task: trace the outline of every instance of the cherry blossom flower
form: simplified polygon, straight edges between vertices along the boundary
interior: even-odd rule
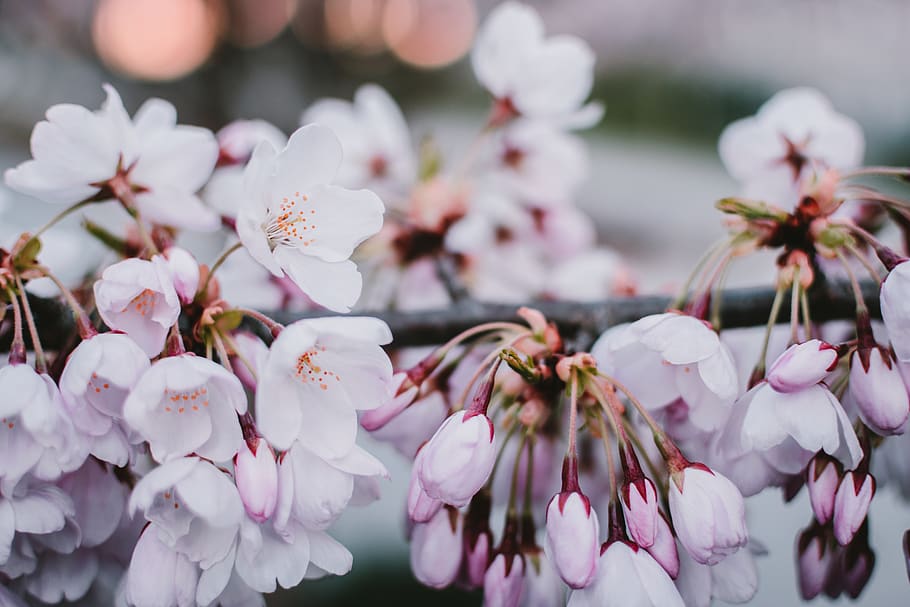
[[[92,448],[92,454],[101,459],[120,466],[125,465],[129,458],[126,432],[121,423],[123,416],[123,405],[129,391],[149,367],[148,356],[128,335],[117,333],[103,333],[83,340],[70,355],[59,382],[64,404],[75,426],[82,432],[95,438]]]
[[[590,93],[593,82],[594,54],[588,45],[574,36],[562,35],[545,38],[543,23],[536,11],[529,6],[510,1],[501,4],[493,10],[481,28],[471,56],[472,65],[477,78],[490,92],[498,102],[515,113],[534,118],[555,118],[571,114],[580,108]]]
[[[700,564],[686,554],[682,556],[680,574],[676,581],[676,585],[687,607],[709,607],[716,600],[734,604],[747,603],[753,598],[758,589],[758,574],[754,558],[749,549],[740,550],[712,566]]]
[[[779,92],[762,106],[756,115],[739,120],[729,125],[721,135],[718,146],[721,158],[729,173],[743,184],[746,194],[779,205],[795,204],[795,194],[804,175],[819,168],[848,169],[855,167],[861,162],[864,150],[863,132],[855,121],[836,112],[828,99],[816,90],[808,88],[794,88]]]
[[[861,348],[854,352],[851,358],[849,388],[851,394],[863,421],[881,435],[897,434],[901,433],[910,413],[910,397],[892,353],[884,348],[874,347],[870,349]]]
[[[486,572],[484,578],[484,607],[518,607],[521,600],[525,570],[525,560],[521,554],[512,554],[500,553],[493,560]]]
[[[603,549],[598,565],[598,574],[593,583],[585,589],[571,591],[566,607],[619,607],[627,605],[636,605],[646,607],[683,607],[684,603],[672,581],[662,567],[643,549],[634,544],[615,540]]]
[[[888,274],[882,284],[880,296],[882,318],[888,331],[891,342],[898,359],[903,362],[910,361],[910,310],[907,303],[910,299],[910,263],[903,262],[897,264]]]
[[[763,381],[738,400],[733,414],[719,442],[722,467],[736,482],[745,495],[752,495],[768,484],[780,483],[782,475],[799,473],[817,451],[823,451],[841,462],[846,469],[854,469],[863,454],[851,423],[840,403],[823,383],[795,392],[778,392],[768,383]],[[745,467],[735,471],[737,461],[746,463]]]
[[[126,599],[130,605],[137,607],[154,607],[164,605],[173,605],[177,607],[195,607],[199,571],[187,556],[168,546],[161,538],[156,525],[150,525],[141,535],[132,556],[126,587]]]
[[[122,331],[131,337],[149,357],[154,357],[161,353],[169,330],[175,324],[180,313],[180,302],[168,264],[164,257],[156,256],[150,261],[134,258],[125,259],[106,268],[101,277],[94,285],[95,298],[99,313],[106,324],[112,329]]]
[[[666,313],[648,316],[634,323],[612,329],[603,334],[593,346],[592,352],[602,369],[614,376],[632,391],[645,407],[652,409],[662,409],[681,399],[688,407],[688,419],[701,430],[713,430],[719,428],[726,420],[738,390],[738,379],[732,356],[727,346],[720,341],[716,333],[703,322],[693,317],[676,313]]]
[[[340,142],[330,130],[317,124],[299,128],[290,138],[287,147],[278,152],[265,140],[257,146],[246,169],[244,186],[247,200],[238,212],[237,229],[241,240],[253,258],[279,278],[286,273],[314,302],[336,311],[347,312],[359,297],[362,279],[355,265],[349,258],[358,244],[381,229],[384,206],[375,194],[366,190],[348,190],[332,184],[343,158]]]
[[[462,560],[462,541],[463,519],[453,508],[444,508],[439,510],[428,522],[416,524],[412,533],[410,561],[412,570],[419,581],[425,585],[435,588],[443,588],[449,586],[458,575]]]
[[[749,539],[746,527],[743,496],[730,480],[700,464],[692,464],[670,478],[669,501],[671,517],[680,542],[696,562],[712,565],[716,564],[745,545]]]
[[[320,99],[304,111],[300,121],[302,125],[316,123],[330,128],[338,137],[342,145],[344,157],[336,178],[337,182],[344,187],[355,188],[367,187],[383,194],[400,195],[416,180],[417,164],[407,125],[399,107],[384,89],[374,84],[366,84],[356,91],[352,102],[339,99]]]
[[[213,361],[190,354],[184,354],[158,360],[142,375],[126,399],[123,409],[125,421],[149,444],[152,456],[160,462],[194,453],[218,462],[227,461],[235,455],[241,446],[241,430],[236,414],[246,412],[247,403],[243,388],[237,377]]]
[[[546,516],[546,555],[562,579],[572,588],[584,588],[593,581],[597,571],[597,565],[600,554],[599,526],[596,512],[592,508],[588,497],[577,491],[557,493],[549,503]]]
[[[64,408],[59,388],[47,374],[39,374],[28,364],[13,364],[0,368],[0,392],[6,395],[0,403],[0,486],[4,493],[9,493],[28,472],[42,480],[50,481],[58,479],[62,474],[75,470],[81,465],[88,453],[90,443],[74,426]]]
[[[496,453],[496,444],[494,440],[493,424],[485,414],[468,415],[463,409],[451,415],[439,428],[424,448],[418,472],[421,485],[428,496],[457,507],[465,506],[486,482],[491,473]]]
[[[797,392],[810,387],[822,381],[833,368],[838,359],[837,352],[833,346],[817,339],[813,339],[799,344],[792,345],[772,363],[768,371],[766,379],[775,391],[783,393]]]
[[[192,302],[199,286],[200,276],[199,263],[190,252],[179,247],[171,247],[163,252],[172,276],[172,282],[181,302],[186,305]]]
[[[234,474],[239,494],[249,517],[257,523],[261,523],[271,517],[277,505],[278,495],[278,472],[274,452],[269,444],[261,439],[255,439],[251,448],[249,441],[245,441],[234,458]]]
[[[817,521],[822,525],[831,520],[834,510],[836,493],[841,480],[837,465],[833,460],[820,454],[816,456],[807,468],[807,488],[811,505]]]
[[[363,317],[325,318],[299,321],[286,327],[274,341],[262,368],[256,394],[257,420],[260,431],[276,449],[286,449],[298,438],[319,456],[331,459],[344,458],[353,448],[357,431],[356,409],[374,409],[391,397],[392,364],[380,346],[391,342],[391,334],[386,324],[378,319]]]
[[[875,493],[876,485],[874,476],[856,471],[848,471],[841,481],[836,493],[832,520],[835,538],[843,546],[848,546],[866,518],[871,501]]]
[[[69,104],[55,105],[46,111],[47,120],[39,122],[32,133],[31,143],[33,158],[6,172],[5,181],[12,189],[58,204],[74,203],[93,196],[114,197],[122,187],[131,190],[136,208],[145,220],[195,230],[212,230],[218,227],[218,217],[204,206],[195,195],[209,177],[217,159],[218,149],[214,136],[206,129],[176,124],[176,109],[169,103],[158,98],[146,101],[131,121],[114,87],[105,84],[106,99],[100,110],[93,112],[80,106]]]

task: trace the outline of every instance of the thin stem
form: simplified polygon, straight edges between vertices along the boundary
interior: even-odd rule
[[[20,276],[16,273],[15,278],[16,283],[22,303],[22,308],[24,312],[24,316],[30,335],[35,356],[35,362],[36,370],[41,374],[47,373],[47,362],[45,354],[43,350],[26,291]]]
[[[845,246],[851,254],[859,260],[869,274],[877,283],[881,284],[882,279],[868,257],[853,244],[847,243]]]
[[[212,338],[222,366],[228,371],[233,374],[233,370],[224,343],[221,338],[220,332],[211,332]]]
[[[853,292],[856,305],[857,314],[861,314],[868,313],[861,287],[853,270],[845,256],[841,250],[837,248],[836,253],[848,276]]]
[[[260,322],[268,328],[274,338],[276,336],[285,328],[283,324],[279,323],[268,316],[258,311],[248,308],[238,307],[234,309],[240,312],[244,315],[252,318]]]
[[[576,368],[572,367],[570,371],[570,404],[569,435],[567,457],[577,459],[577,425],[578,393],[578,373]]]
[[[508,504],[508,508],[507,509],[509,513],[516,513],[515,504],[517,493],[517,489],[518,475],[520,463],[520,458],[525,445],[527,441],[527,433],[523,433],[521,436],[516,454],[515,462],[513,467]]]
[[[607,462],[609,485],[609,502],[612,506],[616,501],[618,496],[618,485],[616,476],[615,465],[612,450],[612,446],[609,440],[609,436],[603,416],[598,416],[600,424],[601,437],[604,447]]]
[[[523,505],[523,513],[528,516],[532,515],[533,481],[534,476],[533,471],[533,460],[534,448],[536,444],[537,438],[530,427],[527,433],[528,438],[526,470]]]
[[[801,285],[799,281],[800,267],[796,265],[791,288],[791,305],[790,316],[791,338],[791,343],[795,344],[800,342],[798,333],[799,327],[799,305]]]
[[[808,294],[807,290],[803,289],[800,293],[800,299],[803,319],[805,324],[805,336],[807,340],[812,339],[812,326]]]
[[[32,235],[32,238],[38,238],[45,232],[73,212],[87,205],[99,201],[93,196],[76,203],[68,207],[57,214]]]
[[[760,373],[763,377],[765,368],[765,363],[769,346],[771,334],[778,318],[783,301],[784,289],[779,287],[775,293],[765,331],[757,365],[756,366],[753,375]]]
[[[732,243],[732,239],[729,238],[716,242],[707,249],[698,260],[684,283],[681,287],[673,301],[667,309],[673,309],[680,310],[687,300],[689,291],[695,279],[704,266],[717,254],[724,248]]]
[[[530,330],[525,326],[518,323],[510,322],[500,322],[496,321],[478,325],[464,331],[455,336],[437,349],[437,352],[444,355],[455,346],[464,341],[479,334],[498,330],[505,331],[512,331],[524,334],[530,334]]]
[[[254,380],[258,381],[258,377],[256,369],[247,358],[247,357],[242,354],[236,342],[229,333],[219,331],[219,335],[224,341],[233,351],[235,355],[247,369]]]
[[[488,484],[492,483],[504,454],[505,449],[513,435],[520,425],[516,423],[512,425],[506,433],[505,437],[501,441],[499,450],[496,456],[489,478]]]
[[[643,458],[650,473],[659,482],[662,476],[661,471],[654,462],[644,447],[642,442],[632,426],[630,419],[622,418],[624,429],[627,437],[638,452],[639,456]]]
[[[720,331],[721,327],[721,313],[724,290],[723,289],[730,266],[731,257],[725,265],[717,281],[712,297],[711,302],[710,323],[716,331]]]
[[[905,177],[910,176],[910,168],[883,166],[870,166],[863,167],[846,172],[841,175],[841,180],[848,180],[856,177],[865,176],[884,176]]]
[[[238,241],[222,253],[216,260],[208,272],[204,282],[200,288],[198,289],[195,297],[197,298],[206,293],[211,280],[216,271],[223,265],[230,255],[242,247],[242,243]]]
[[[97,331],[91,322],[87,314],[83,308],[70,290],[45,266],[38,266],[43,275],[51,279],[63,295],[74,316],[80,336],[84,339],[89,338],[97,334]]]
[[[499,356],[502,347],[496,347],[485,357],[472,375],[461,393],[457,402],[456,407],[453,411],[457,411],[463,409],[470,393],[471,389],[483,373],[487,371],[488,369]]]
[[[16,295],[10,286],[6,286],[6,291],[13,309],[14,324],[13,327],[13,336],[10,348],[9,359],[9,364],[19,364],[23,363],[27,360],[26,349],[24,340],[21,310]]]

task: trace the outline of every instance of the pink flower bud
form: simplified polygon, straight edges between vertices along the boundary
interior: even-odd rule
[[[521,599],[524,574],[524,560],[521,555],[500,553],[495,558],[485,574],[484,579],[484,607],[517,607]]]
[[[599,523],[596,512],[592,509],[589,498],[579,491],[564,491],[553,496],[548,505],[546,516],[546,553],[557,572],[567,585],[574,589],[584,588],[592,582],[597,572],[597,564],[600,554]]]
[[[468,414],[463,410],[455,413],[446,419],[423,449],[424,453],[417,463],[420,483],[427,495],[457,507],[465,506],[474,494],[486,483],[491,473],[496,454],[492,421],[484,414]]]
[[[815,339],[803,343],[792,345],[773,362],[767,374],[768,383],[777,391],[784,393],[797,392],[819,383],[835,366],[838,358],[836,349],[828,343]]]
[[[654,543],[646,549],[649,553],[663,568],[671,578],[676,579],[679,574],[680,567],[680,563],[676,540],[663,513],[659,512],[657,520],[655,539]]]
[[[797,561],[798,581],[801,595],[804,600],[811,600],[820,594],[825,585],[832,559],[833,551],[828,545],[824,532],[818,526],[812,526],[804,531],[797,539]]]
[[[882,284],[880,296],[882,318],[886,327],[893,347],[899,361],[910,361],[910,310],[906,303],[910,298],[910,264],[904,261],[893,267]]]
[[[270,445],[263,439],[256,438],[254,442],[252,449],[245,440],[234,458],[234,472],[236,485],[242,501],[249,517],[260,524],[271,517],[275,510],[278,496],[278,474],[274,453]]]
[[[854,599],[858,598],[864,589],[870,578],[875,565],[875,556],[868,543],[867,533],[861,530],[851,544],[845,550],[843,557],[843,581],[844,589],[848,596]]]
[[[851,361],[849,388],[855,400],[863,421],[878,433],[887,435],[898,433],[910,415],[910,398],[897,365],[889,351],[876,347],[869,349],[860,349],[854,352]]]
[[[187,304],[193,301],[199,286],[200,274],[199,265],[196,259],[187,250],[177,247],[171,247],[163,252],[172,275],[174,287],[182,303]]]
[[[815,516],[819,523],[824,524],[831,520],[834,508],[835,497],[840,481],[840,475],[837,463],[832,459],[820,453],[809,463],[807,484],[810,501]]]
[[[461,566],[462,550],[462,520],[457,511],[452,508],[445,508],[438,511],[429,522],[416,524],[411,540],[410,563],[416,578],[425,585],[435,588],[443,588],[449,586],[455,579]]]
[[[833,521],[834,534],[839,544],[845,546],[849,544],[865,519],[875,491],[875,481],[873,475],[855,471],[848,471],[844,476],[838,488],[835,498]]]
[[[652,481],[644,476],[632,482],[625,481],[621,489],[621,503],[625,520],[630,537],[639,545],[644,548],[648,548],[654,544],[656,538],[658,521],[658,500],[655,487]]]
[[[413,403],[420,389],[409,381],[406,373],[398,372],[392,378],[392,388],[395,392],[395,396],[387,402],[376,408],[363,413],[360,418],[360,424],[366,430],[371,432],[382,428]]]
[[[702,464],[690,464],[671,476],[669,501],[673,525],[680,541],[695,561],[703,564],[714,565],[746,544],[748,540],[748,533],[745,522],[745,509],[742,495],[735,485],[724,476],[711,470]]]
[[[435,499],[428,496],[421,485],[418,473],[418,465],[420,458],[421,450],[412,468],[410,482],[407,499],[407,507],[408,515],[412,521],[419,523],[425,523],[432,519],[441,508],[443,504],[442,500]]]
[[[473,542],[468,541],[467,536],[465,539],[464,556],[465,560],[465,581],[467,586],[471,588],[478,588],[482,586],[484,582],[485,574],[490,564],[492,548],[492,536],[487,530],[476,535]]]

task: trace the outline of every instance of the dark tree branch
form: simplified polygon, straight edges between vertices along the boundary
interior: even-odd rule
[[[422,346],[438,344],[466,329],[485,322],[517,319],[516,312],[519,306],[510,304],[486,304],[468,299],[441,310],[410,312],[361,312],[379,317],[388,323],[395,338],[394,345],[399,347]],[[610,327],[635,320],[643,316],[665,311],[671,298],[663,296],[638,296],[610,300],[598,303],[582,303],[541,301],[528,304],[540,310],[558,326],[564,338],[571,339],[577,348],[587,348],[599,334]],[[766,324],[774,293],[770,288],[743,288],[724,291],[720,320],[724,328],[760,326]],[[71,313],[57,300],[31,297],[31,302],[39,328],[40,338],[48,350],[63,348],[75,329]],[[833,282],[812,291],[810,298],[813,321],[820,322],[838,319],[853,319],[855,312],[855,303],[848,283]],[[284,325],[302,318],[334,315],[328,312],[295,313],[274,312],[271,317]],[[879,318],[878,285],[867,283],[862,286],[872,316]],[[7,351],[11,337],[9,323],[5,323],[0,338],[0,350]],[[780,320],[788,320],[785,313]]]

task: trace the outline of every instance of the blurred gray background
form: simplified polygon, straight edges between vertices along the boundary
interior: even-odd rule
[[[749,114],[778,89],[798,85],[813,85],[828,95],[840,111],[858,120],[867,135],[867,163],[910,164],[910,80],[906,77],[910,43],[910,4],[904,0],[766,0],[758,3],[721,0],[535,0],[551,33],[575,33],[591,43],[599,56],[594,97],[607,104],[604,122],[584,136],[591,146],[592,174],[578,202],[596,218],[601,239],[626,254],[645,290],[660,290],[680,281],[702,251],[723,232],[712,202],[737,190],[720,165],[714,144],[725,123]],[[102,99],[101,82],[115,84],[131,113],[148,96],[161,96],[176,104],[181,121],[217,129],[234,118],[263,118],[290,132],[304,107],[322,95],[349,97],[362,82],[380,82],[399,100],[417,137],[431,133],[454,159],[486,115],[488,101],[464,60],[478,23],[495,3],[481,0],[0,0],[0,166],[8,167],[28,157],[28,134],[50,104],[66,101],[96,108]],[[409,575],[402,525],[402,504],[408,464],[388,448],[370,445],[394,473],[384,500],[368,509],[346,513],[335,532],[355,553],[355,569],[348,577],[305,584],[295,593],[278,593],[270,604],[354,606],[369,600],[406,605],[480,604],[459,591],[439,593],[423,589]],[[798,604],[793,565],[794,535],[811,516],[805,494],[786,507],[772,490],[750,501],[751,529],[771,553],[760,561],[761,588],[753,605]],[[871,525],[878,567],[859,605],[906,604],[907,581],[899,537],[910,522],[907,506],[886,488],[875,498]],[[745,271],[731,273],[731,284],[755,284],[771,279],[770,264],[754,263]],[[6,192],[9,205],[37,205]]]

